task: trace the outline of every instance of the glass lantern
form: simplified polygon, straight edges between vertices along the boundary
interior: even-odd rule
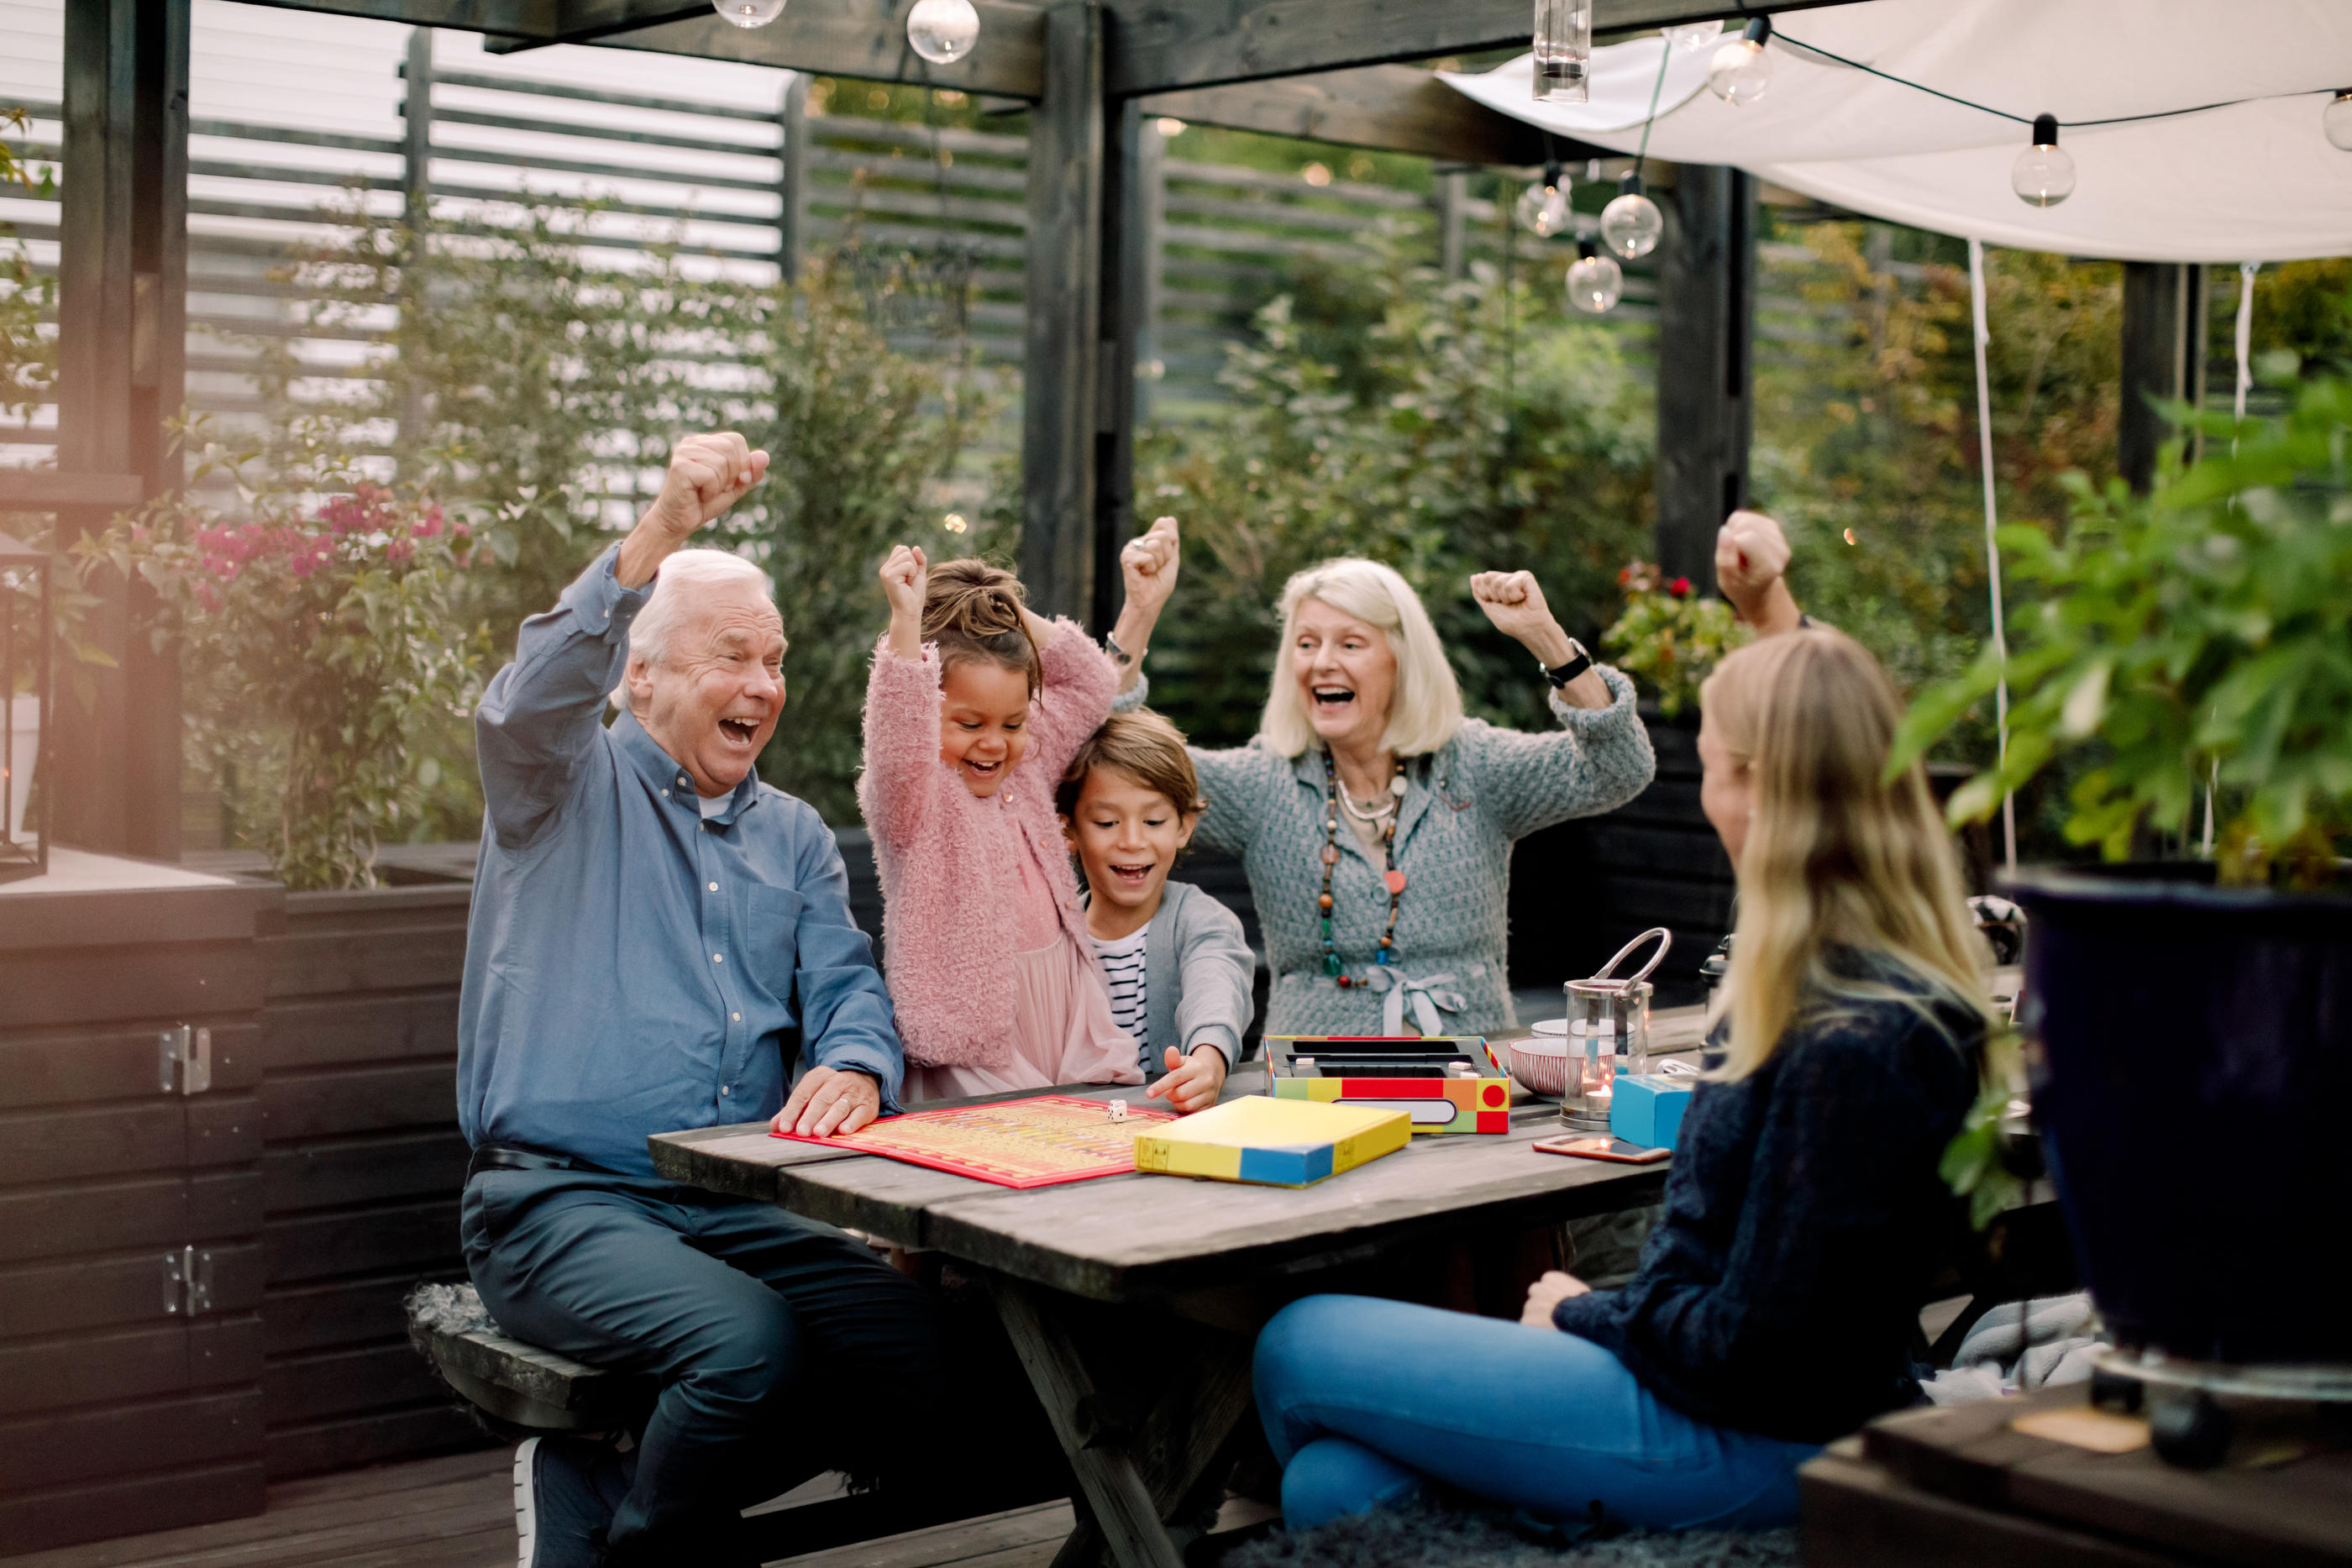
[[[47,554],[0,533],[0,693],[6,698],[6,724],[0,731],[0,883],[44,874],[47,869],[49,790],[34,789],[38,754],[49,715],[49,631],[52,612]]]
[[[1671,948],[1671,936],[1663,928],[1654,928],[1627,945],[1598,976],[1569,982],[1563,988],[1567,1009],[1568,1058],[1560,1114],[1562,1126],[1573,1132],[1609,1132],[1615,1081],[1621,1076],[1643,1074],[1647,1067],[1653,988],[1646,978]],[[1635,975],[1623,978],[1611,977],[1618,965],[1639,946],[1654,938],[1661,942],[1657,951]]]
[[[1570,981],[1564,988],[1568,1005],[1569,1069],[1561,1112],[1562,1124],[1574,1129],[1605,1132],[1609,1127],[1614,1083],[1619,1076],[1643,1074],[1647,1066],[1652,987],[1647,981]]]

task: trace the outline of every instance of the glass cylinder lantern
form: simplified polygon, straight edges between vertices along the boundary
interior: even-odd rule
[[[1564,987],[1568,1005],[1569,1061],[1561,1113],[1562,1124],[1574,1129],[1607,1132],[1615,1081],[1620,1075],[1638,1075],[1646,1070],[1652,986],[1645,981],[1570,981]]]
[[[38,754],[49,715],[51,599],[47,554],[0,533],[0,695],[5,695],[6,723],[0,730],[0,883],[43,874],[47,869],[49,790],[34,789]]]
[[[1589,101],[1594,0],[1533,0],[1533,98],[1539,102],[1580,103]]]
[[[1608,1132],[1616,1078],[1646,1072],[1653,990],[1647,977],[1671,947],[1671,936],[1662,928],[1654,928],[1626,946],[1599,975],[1563,986],[1567,1009],[1568,1058],[1560,1114],[1562,1126],[1574,1131]],[[1659,938],[1659,949],[1637,973],[1627,978],[1611,977],[1617,966],[1643,943]]]

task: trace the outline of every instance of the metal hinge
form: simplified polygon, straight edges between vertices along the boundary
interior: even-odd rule
[[[175,1251],[163,1254],[163,1309],[166,1315],[195,1316],[209,1311],[213,1304],[213,1254],[189,1244]]]
[[[162,1092],[188,1096],[208,1092],[212,1083],[212,1042],[209,1028],[184,1024],[159,1033],[159,1088]]]

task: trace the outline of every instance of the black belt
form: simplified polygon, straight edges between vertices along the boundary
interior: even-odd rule
[[[615,1174],[583,1159],[513,1145],[486,1144],[471,1150],[467,1175],[467,1183],[486,1170],[499,1169],[531,1171],[580,1171],[604,1175]]]

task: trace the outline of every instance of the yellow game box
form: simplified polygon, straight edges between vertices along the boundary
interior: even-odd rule
[[[1265,1185],[1304,1186],[1402,1149],[1410,1142],[1412,1123],[1405,1113],[1249,1094],[1137,1134],[1135,1145],[1136,1170]]]

